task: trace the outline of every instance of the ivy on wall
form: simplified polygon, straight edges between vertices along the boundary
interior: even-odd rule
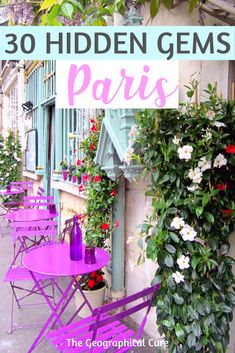
[[[229,338],[229,324],[233,316],[232,312],[235,305],[235,282],[232,270],[235,260],[229,255],[231,234],[234,230],[235,202],[235,102],[224,102],[217,95],[215,87],[208,85],[207,92],[209,100],[198,105],[194,103],[183,104],[181,110],[163,110],[159,111],[147,110],[138,113],[136,118],[139,125],[137,137],[141,151],[140,156],[145,167],[144,173],[151,173],[151,185],[146,193],[151,199],[151,211],[142,226],[141,234],[147,243],[146,254],[158,267],[153,283],[161,282],[161,287],[157,294],[156,301],[157,322],[160,333],[164,334],[169,343],[169,353],[225,353]],[[194,90],[190,85],[188,93],[189,98],[194,95]]]
[[[10,184],[11,181],[17,181],[21,180],[21,148],[19,139],[17,133],[15,137],[12,131],[8,131],[8,135],[4,138],[1,134],[0,137],[0,187],[3,188]]]

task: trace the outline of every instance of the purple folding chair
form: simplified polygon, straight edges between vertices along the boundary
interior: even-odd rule
[[[33,281],[29,272],[22,264],[22,255],[27,252],[32,248],[32,244],[35,245],[41,244],[48,236],[51,241],[55,241],[57,221],[49,220],[46,221],[26,222],[13,222],[11,223],[14,248],[14,258],[4,278],[4,282],[9,282],[12,290],[11,318],[10,333],[12,333],[13,329],[14,303],[14,298],[19,309],[20,308],[22,300],[34,294],[41,295],[34,283],[32,288],[23,287],[19,282]],[[54,283],[57,287],[57,284],[53,282],[53,284],[49,281],[42,284],[42,287],[45,288],[52,285],[52,293],[51,298],[54,298]],[[44,275],[37,274],[37,279],[41,282],[52,278]],[[23,296],[18,296],[18,291],[24,292]],[[17,244],[18,248],[16,249]]]
[[[37,196],[42,196],[43,195],[45,190],[44,189],[44,188],[40,187],[42,186],[39,186],[37,192]]]
[[[91,316],[47,334],[47,337],[52,345],[60,352],[74,352],[78,353],[87,352],[97,353],[106,352],[118,352],[122,353],[131,350],[130,346],[126,344],[126,345],[119,348],[117,342],[120,342],[120,346],[123,341],[130,342],[134,339],[140,339],[143,333],[144,328],[151,305],[157,291],[161,286],[158,284],[131,295],[125,298],[98,308],[94,309]],[[137,334],[125,324],[121,321],[126,317],[145,308],[145,313],[143,313],[143,319],[140,325]],[[90,349],[86,344],[87,340],[102,342],[108,341],[109,345],[94,345],[94,349]],[[129,306],[121,311],[118,311],[127,305]],[[78,346],[77,342],[82,342]],[[112,313],[115,309],[116,313]]]
[[[10,186],[16,188],[25,190],[27,192],[28,190],[32,190],[33,188],[33,182],[28,182],[22,181],[20,182],[10,182]]]
[[[35,207],[39,208],[44,207],[48,207],[49,205],[54,203],[54,197],[52,196],[24,196],[23,201],[23,206],[26,207]]]

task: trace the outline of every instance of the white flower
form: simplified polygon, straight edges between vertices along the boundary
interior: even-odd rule
[[[206,130],[206,134],[202,136],[205,137],[207,141],[211,139],[212,137],[212,133],[208,130]]]
[[[180,141],[180,139],[176,137],[178,136],[175,135],[172,141],[174,144],[178,145]]]
[[[131,128],[131,129],[128,135],[130,137],[136,137],[138,134],[138,126],[137,125],[133,125]]]
[[[179,282],[184,282],[184,275],[183,275],[178,271],[176,271],[176,272],[172,274],[172,276],[177,284],[181,283]]]
[[[214,165],[213,163],[214,168],[221,168],[221,167],[226,165],[227,164],[227,160],[224,156],[223,154],[218,154],[214,161]]]
[[[180,232],[180,234],[181,234],[184,241],[190,240],[188,241],[194,241],[195,237],[197,236],[197,232],[190,226],[186,224],[182,229]]]
[[[181,255],[177,260],[177,263],[179,267],[181,270],[189,268],[190,266],[189,264],[190,260],[188,256]]]
[[[215,116],[215,112],[210,110],[206,113],[206,117],[210,120],[213,121],[213,120]]]
[[[196,167],[198,168],[192,169],[190,169],[188,176],[193,182],[194,183],[200,183],[202,180],[202,173],[200,169],[201,168]]]
[[[202,172],[203,172],[208,169],[211,169],[211,161],[207,161],[205,157],[202,157],[199,162],[198,165],[199,169],[200,167]]]
[[[223,123],[218,121],[215,122],[211,125],[218,127],[218,128],[222,127],[226,127],[227,126]]]
[[[184,218],[181,218],[177,216],[178,217],[175,217],[171,223],[171,227],[177,229],[182,229],[180,228],[184,227],[185,223],[183,219]]]
[[[185,145],[185,146],[179,148],[177,152],[178,152],[180,160],[181,159],[189,160],[191,157],[191,155],[193,151],[193,147],[189,145]]]
[[[193,184],[190,186],[186,188],[191,192],[194,192],[197,188],[198,190],[198,185],[193,185]]]
[[[127,165],[130,165],[132,158],[132,157],[134,153],[134,149],[130,147],[129,146],[126,150],[123,160]]]
[[[21,160],[22,159],[17,157],[16,159],[18,162],[21,161]]]

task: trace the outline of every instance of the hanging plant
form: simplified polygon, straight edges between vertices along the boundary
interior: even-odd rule
[[[100,133],[100,129],[103,116],[102,115],[90,120],[90,131],[86,139],[83,140],[81,144],[81,148],[84,154],[84,159],[77,161],[77,166],[80,173],[84,173],[84,183],[79,185],[79,192],[85,192],[85,201],[86,210],[83,217],[84,233],[85,231],[84,240],[86,245],[92,247],[96,246],[104,248],[108,246],[107,240],[109,239],[114,227],[118,226],[117,222],[113,223],[112,218],[112,205],[117,196],[117,192],[118,182],[112,180],[108,178],[106,172],[102,170],[99,166],[95,164],[94,159],[96,154]]]
[[[145,167],[145,173],[151,174],[151,186],[145,194],[151,198],[151,212],[142,226],[141,234],[147,242],[146,254],[158,267],[153,283],[161,282],[161,289],[157,292],[156,303],[157,322],[160,333],[165,335],[169,343],[169,353],[225,353],[229,338],[229,323],[233,318],[232,312],[235,305],[235,283],[232,267],[235,261],[229,254],[231,234],[234,230],[235,202],[235,102],[223,102],[217,95],[215,87],[208,85],[207,92],[209,100],[198,105],[194,103],[182,104],[182,110],[163,110],[159,111],[147,110],[138,113],[136,118],[139,125],[138,140],[141,151],[140,156]],[[188,96],[193,97],[195,85],[189,87]]]

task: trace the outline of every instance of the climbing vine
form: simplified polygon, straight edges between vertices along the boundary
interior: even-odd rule
[[[1,188],[5,188],[12,181],[19,181],[21,177],[21,149],[19,140],[18,135],[14,136],[13,132],[9,131],[7,136],[4,138],[0,134],[0,184]]]
[[[108,240],[112,232],[113,228],[118,226],[118,222],[113,223],[112,218],[112,209],[113,203],[117,196],[117,192],[118,182],[108,178],[106,172],[99,167],[94,161],[96,154],[99,140],[101,124],[103,118],[103,114],[97,117],[90,119],[90,131],[87,137],[82,142],[80,147],[84,154],[84,158],[77,161],[78,174],[82,177],[83,182],[79,186],[79,191],[84,193],[85,198],[84,201],[86,210],[83,215],[84,235],[84,241],[88,246],[108,247]]]
[[[183,104],[180,110],[146,110],[138,113],[136,118],[139,126],[137,138],[141,152],[140,156],[145,167],[144,173],[151,174],[151,184],[146,194],[151,200],[151,211],[142,226],[141,234],[147,243],[146,256],[159,265],[153,283],[161,282],[161,289],[157,292],[156,303],[157,322],[160,333],[165,335],[169,343],[169,353],[225,353],[229,338],[229,323],[232,319],[232,311],[235,304],[235,282],[232,270],[235,260],[229,255],[231,234],[234,230],[235,202],[235,102],[224,102],[217,96],[216,89],[209,84],[206,91],[209,97],[208,101],[199,104],[191,103]],[[193,87],[189,86],[188,97],[194,96],[195,81]]]

